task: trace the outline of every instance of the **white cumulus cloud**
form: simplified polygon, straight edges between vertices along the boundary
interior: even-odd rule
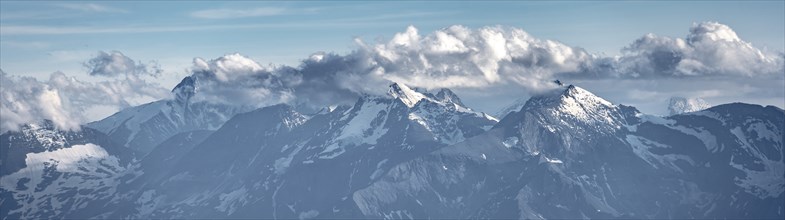
[[[535,89],[546,87],[555,73],[578,72],[592,64],[592,55],[580,48],[568,46],[559,42],[535,38],[519,28],[485,27],[474,30],[461,26],[453,26],[422,36],[415,27],[409,26],[406,31],[395,35],[389,42],[372,45],[359,41],[361,49],[350,56],[363,56],[370,61],[367,68],[383,79],[400,82],[410,85],[427,88],[444,87],[484,87],[499,84],[515,83]]]
[[[129,76],[131,75],[140,76],[144,75],[157,76],[161,74],[162,70],[156,62],[152,61],[147,64],[145,64],[140,61],[136,61],[118,51],[105,52],[103,51],[98,51],[97,55],[84,63],[83,66],[88,69],[88,74],[94,76],[105,76],[109,77],[120,76]]]
[[[195,96],[191,99],[196,102],[205,101],[215,103],[220,103],[234,105],[241,107],[257,107],[289,101],[292,96],[290,89],[284,86],[278,75],[257,63],[249,58],[239,54],[230,54],[211,60],[205,60],[201,58],[195,58],[191,69],[196,85]]]
[[[9,76],[0,70],[0,119],[0,133],[10,130],[18,130],[20,125],[47,119],[52,120],[55,125],[64,129],[74,129],[79,127],[79,115],[73,114],[72,105],[68,102],[67,97],[63,96],[55,89],[30,77],[19,77]]]
[[[740,39],[733,30],[722,24],[707,22],[693,25],[687,38],[671,38],[647,34],[622,50],[622,55],[617,57],[602,57],[588,52],[581,48],[567,45],[556,41],[537,38],[520,29],[500,27],[485,27],[473,29],[462,26],[453,26],[423,34],[412,25],[388,40],[371,43],[356,38],[357,49],[347,54],[339,54],[319,52],[313,54],[296,67],[281,66],[275,67],[263,67],[254,61],[237,54],[232,54],[210,61],[199,59],[194,60],[194,71],[204,70],[219,88],[213,88],[215,94],[235,94],[241,102],[248,102],[253,99],[302,105],[322,106],[339,103],[345,104],[352,102],[362,93],[379,94],[384,93],[391,82],[397,82],[416,87],[427,88],[477,89],[518,88],[533,93],[552,87],[555,79],[577,80],[650,79],[727,76],[734,77],[766,77],[782,75],[782,54],[767,53]],[[247,79],[263,78],[265,83],[249,83]],[[252,93],[234,91],[240,88],[251,88]]]
[[[168,98],[170,95],[169,91],[156,83],[147,81],[141,78],[132,76],[121,79],[115,79],[111,81],[91,82],[80,81],[61,72],[52,73],[47,81],[40,81],[31,77],[12,76],[0,70],[0,122],[0,133],[11,130],[18,130],[21,124],[34,123],[39,123],[44,119],[52,121],[58,128],[68,130],[78,130],[79,126],[91,118],[89,114],[91,108],[99,106],[110,106],[113,110],[143,104],[150,101]]]
[[[726,25],[714,22],[703,22],[694,24],[686,38],[672,38],[648,34],[636,40],[630,45],[623,49],[623,54],[616,62],[616,72],[621,76],[637,78],[662,77],[709,76],[781,77],[785,71],[785,55],[781,52],[764,51],[739,38],[735,31]]]

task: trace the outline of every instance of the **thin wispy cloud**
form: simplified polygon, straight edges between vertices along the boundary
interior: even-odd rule
[[[112,13],[128,13],[128,11],[123,9],[111,7],[103,5],[92,3],[86,3],[82,4],[74,3],[68,3],[66,4],[59,4],[58,6],[63,8],[81,11],[85,12],[89,12]]]
[[[51,44],[46,42],[34,41],[1,41],[0,44],[1,45],[5,47],[10,47],[26,49],[42,49],[50,47]]]
[[[356,17],[348,16],[345,18],[339,18],[330,21],[335,22],[348,22],[371,21],[388,21],[392,20],[393,21],[402,19],[407,18],[418,18],[433,17],[444,16],[448,15],[455,14],[455,12],[439,12],[417,11],[408,12],[385,14],[381,14],[372,16],[362,17]]]
[[[105,34],[128,33],[144,33],[167,32],[194,31],[198,31],[222,29],[234,29],[245,28],[262,27],[257,25],[215,25],[193,26],[136,26],[114,27],[100,27],[78,26],[65,27],[61,26],[39,26],[17,25],[8,25],[0,27],[0,35],[52,35],[75,34]]]
[[[387,22],[375,21],[363,21],[359,19],[341,21],[336,19],[324,21],[309,21],[285,23],[267,23],[233,24],[203,25],[159,26],[132,26],[110,27],[78,26],[65,27],[61,26],[8,25],[0,26],[0,35],[56,35],[79,34],[112,34],[135,33],[154,33],[177,32],[224,30],[249,29],[266,28],[335,28],[346,27],[350,28],[375,26],[394,25],[400,25],[400,22],[391,21]]]
[[[283,14],[286,10],[285,8],[275,7],[258,7],[260,8],[244,9],[229,9],[225,8],[221,9],[211,9],[195,11],[189,14],[191,17],[207,19],[229,19],[240,18],[253,17],[272,16],[279,15]]]
[[[47,11],[3,11],[0,15],[0,20],[6,21],[17,20],[45,20],[58,19],[69,18],[74,16],[73,14],[69,14],[61,13],[55,10],[51,10]]]

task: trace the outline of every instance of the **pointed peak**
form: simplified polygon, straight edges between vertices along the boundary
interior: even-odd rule
[[[607,131],[611,131],[619,128],[625,117],[619,107],[614,105],[610,102],[597,96],[590,92],[574,85],[567,85],[569,86],[559,88],[547,93],[532,97],[522,108],[522,112],[537,112],[533,115],[540,115],[545,120],[553,122],[563,123],[570,126],[577,125],[588,126]],[[521,118],[522,113],[518,113],[517,118],[509,120],[517,120]]]
[[[447,103],[454,103],[461,106],[465,106],[462,102],[460,98],[452,91],[451,90],[446,88],[442,88],[437,92],[435,96],[437,100]]]
[[[571,84],[569,85],[563,85],[559,87],[564,88],[563,91],[564,94],[577,93],[584,91],[587,91],[579,87],[575,86]]]
[[[423,99],[442,104],[453,104],[466,108],[459,96],[449,89],[445,88],[442,88],[436,91],[429,91],[425,89],[419,88],[412,88],[400,83],[392,83],[387,93],[394,98],[400,100],[410,108],[416,104]]]
[[[573,85],[569,85],[565,90],[563,93],[563,96],[585,101],[596,101],[606,105],[613,105],[612,103],[594,94],[589,91],[579,87]]]
[[[564,91],[562,94],[566,96],[571,96],[580,95],[584,93],[588,93],[592,95],[591,93],[581,88],[577,87],[573,85],[568,85],[564,90]]]
[[[403,84],[399,83],[393,83],[389,85],[389,88],[388,93],[392,95],[403,94],[407,92],[416,92],[416,91],[409,87]]]
[[[556,85],[555,89],[550,92],[545,92],[539,96],[560,96],[565,97],[586,96],[597,96],[584,89],[574,85],[570,84],[565,84],[559,80],[555,80],[551,82]]]
[[[526,104],[530,107],[539,106],[537,107],[552,106],[558,106],[565,105],[570,103],[587,104],[591,106],[601,105],[606,106],[613,106],[612,103],[580,87],[572,85],[567,85],[543,94],[531,98]]]
[[[195,77],[191,76],[187,76],[181,80],[181,82],[176,85],[172,90],[172,92],[175,92],[182,89],[187,88],[193,88],[195,85]]]
[[[387,93],[391,96],[402,101],[406,105],[410,108],[417,104],[421,100],[428,97],[427,96],[410,88],[406,85],[397,83],[392,83]]]
[[[187,76],[179,83],[172,89],[172,93],[174,93],[175,99],[176,102],[181,103],[187,103],[190,99],[195,93],[195,85],[196,81],[195,77],[191,76]]]

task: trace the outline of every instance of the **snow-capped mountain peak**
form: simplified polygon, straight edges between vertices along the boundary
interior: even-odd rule
[[[397,83],[392,83],[387,93],[391,96],[402,101],[406,105],[410,108],[417,104],[421,99],[427,98],[425,95],[414,90],[405,85]]]
[[[565,99],[570,98],[576,100],[583,104],[590,104],[594,106],[614,106],[611,102],[599,97],[592,93],[582,88],[570,84],[562,95]]]
[[[600,111],[617,108],[612,103],[595,95],[592,93],[576,86],[570,85],[562,95],[561,98],[560,109],[582,119],[587,119],[598,115],[594,114]],[[604,118],[610,120],[610,119],[606,117]]]
[[[611,102],[599,97],[588,91],[579,87],[572,85],[563,87],[531,98],[524,107],[526,109],[532,109],[544,107],[556,107],[569,112],[576,113],[582,109],[586,110],[600,108],[613,108],[615,107]]]
[[[439,101],[447,103],[454,103],[461,106],[465,106],[462,102],[460,98],[453,92],[449,89],[443,88],[436,93],[435,98]]]
[[[709,108],[710,106],[705,100],[698,98],[671,97],[673,98],[670,98],[668,107],[669,115],[673,115],[692,112],[700,111]]]
[[[434,93],[434,92],[419,88],[411,88],[403,84],[398,83],[394,83],[389,86],[388,95],[399,100],[409,108],[414,108],[420,102],[424,100],[428,102],[443,106],[449,106],[463,112],[473,112],[473,110],[465,106],[457,94],[449,89],[445,88],[440,89]]]
[[[621,110],[610,102],[593,94],[586,90],[573,85],[569,85],[533,97],[526,102],[519,115],[510,119],[512,123],[525,114],[534,114],[543,121],[547,121],[548,123],[559,124],[566,126],[598,130],[609,132],[619,129],[625,120]]]
[[[394,126],[395,122],[402,120],[420,129],[432,136],[425,139],[446,144],[452,144],[463,140],[467,137],[476,135],[490,128],[499,120],[481,112],[477,112],[462,105],[460,98],[454,93],[448,89],[441,89],[435,94],[423,89],[415,89],[399,83],[394,83],[389,86],[388,96],[363,95],[354,106],[343,111],[342,120],[346,125],[340,135],[336,135],[336,140],[340,140],[344,143],[360,144],[365,143],[373,144],[386,133],[389,127]],[[328,147],[325,152],[331,152],[337,149]],[[410,125],[401,125],[402,128]]]

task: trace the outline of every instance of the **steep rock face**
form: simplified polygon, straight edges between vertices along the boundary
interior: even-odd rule
[[[781,109],[742,104],[721,105],[701,112],[664,118],[640,114],[634,108],[614,105],[577,87],[569,86],[554,93],[532,98],[519,112],[508,115],[489,132],[392,167],[388,173],[372,184],[352,194],[353,201],[362,216],[393,218],[585,218],[705,218],[728,217],[751,218],[781,218],[785,180],[782,145],[784,113]]]
[[[62,218],[83,215],[90,216],[98,214],[88,208],[90,202],[107,201],[117,190],[117,186],[125,179],[133,177],[133,152],[111,141],[109,137],[95,130],[85,127],[78,131],[59,131],[49,120],[42,123],[24,125],[20,132],[8,132],[0,135],[0,171],[0,200],[0,215],[4,218]]]
[[[172,91],[174,99],[170,100],[162,100],[126,109],[104,119],[86,125],[107,134],[115,141],[144,155],[149,153],[157,146],[165,140],[178,133],[197,130],[216,130],[226,121],[234,115],[245,110],[226,105],[203,102],[194,103],[191,99],[195,94],[195,78],[189,76],[183,79]]]

